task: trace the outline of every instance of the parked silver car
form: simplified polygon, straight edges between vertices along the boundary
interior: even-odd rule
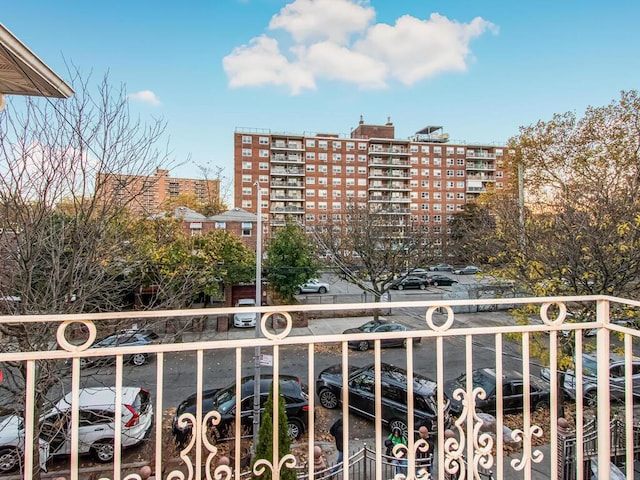
[[[114,452],[116,394],[115,387],[80,388],[79,397],[78,453],[91,453],[98,462],[104,463],[113,461]],[[39,444],[41,468],[51,456],[71,453],[71,433],[74,427],[71,425],[72,391],[42,415],[36,428],[40,429]],[[153,424],[153,409],[148,390],[136,387],[123,387],[121,399],[121,446],[127,447],[139,444],[146,438]],[[21,465],[25,442],[24,419],[18,415],[9,415],[0,420],[0,473],[12,472]]]
[[[597,389],[597,358],[595,354],[587,353],[583,353],[582,358],[582,368],[583,396],[585,404],[589,406],[595,406],[598,400]],[[625,361],[623,357],[613,354],[610,358],[609,372],[610,386],[610,398],[615,401],[624,401],[625,393]],[[632,369],[631,376],[634,401],[640,400],[640,358],[633,358],[631,364]],[[576,376],[574,370],[567,370],[564,374],[564,379],[563,390],[572,399],[576,399]],[[544,379],[549,380],[551,376],[550,368],[542,368],[540,376]]]
[[[322,282],[317,279],[312,279],[303,284],[298,287],[298,293],[316,293],[323,294],[329,292],[329,284]]]

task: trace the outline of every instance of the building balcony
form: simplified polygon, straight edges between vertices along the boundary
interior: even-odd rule
[[[270,208],[270,212],[273,213],[291,213],[300,214],[304,213],[304,208],[300,206],[271,206]]]
[[[284,180],[271,180],[270,185],[272,187],[285,188],[289,188],[300,189],[304,188],[304,184],[301,182],[292,182]]]
[[[410,179],[412,176],[405,171],[396,171],[374,172],[370,171],[368,175],[368,179],[388,179],[403,178]]]
[[[5,417],[1,429],[3,441],[19,430],[16,446],[2,449],[2,468],[8,469],[14,450],[19,448],[14,471],[4,473],[31,480],[38,468],[37,450],[48,477],[87,478],[137,478],[143,464],[158,478],[248,478],[243,456],[235,454],[228,463],[230,452],[248,451],[251,423],[243,425],[248,408],[238,389],[225,390],[228,402],[214,407],[209,389],[241,384],[242,378],[268,374],[281,381],[285,374],[300,377],[307,404],[298,415],[300,435],[290,453],[263,462],[276,479],[284,466],[296,469],[299,478],[387,479],[403,472],[409,479],[424,478],[423,469],[431,470],[434,478],[528,479],[585,478],[612,479],[621,470],[632,479],[634,461],[640,450],[640,427],[634,414],[635,380],[633,346],[640,338],[638,330],[612,321],[610,309],[621,307],[635,312],[640,302],[607,296],[511,298],[465,300],[440,297],[436,300],[296,305],[36,316],[0,316],[4,332],[21,323],[23,330],[51,331],[51,338],[38,342],[44,349],[22,350],[11,336],[2,337],[2,408],[21,417]],[[97,332],[113,331],[114,324],[129,331],[151,329],[160,335],[159,342],[146,345],[92,348]],[[546,385],[537,375],[559,378],[561,346],[571,340],[576,364],[573,376],[563,408],[573,414],[565,420],[558,402],[561,387],[555,380]],[[341,333],[344,329],[367,321],[374,312],[405,322],[413,319],[413,329],[380,333]],[[66,393],[70,403],[51,412],[66,414],[54,433],[44,429],[50,417],[36,415],[35,395],[48,391],[47,400],[56,400]],[[471,379],[479,367],[494,370],[498,378],[514,370],[521,375],[518,389],[509,390],[502,383],[477,385]],[[109,389],[114,409],[105,404],[99,417],[86,416],[84,388]],[[335,466],[335,450],[326,433],[334,419],[342,417],[345,463]],[[257,312],[260,335],[253,328],[229,330],[228,316]],[[407,443],[386,454],[384,442],[389,433],[389,421],[407,432]],[[593,311],[591,322],[569,323],[566,310],[580,303]],[[101,452],[114,456],[106,463],[94,463],[82,452],[98,445],[109,445]],[[527,325],[518,324],[507,311],[525,305],[532,312]],[[428,412],[433,412],[429,441],[421,441],[416,433]],[[143,387],[143,404],[127,402],[126,387]],[[274,443],[280,436],[280,415],[276,401],[270,426]],[[533,343],[542,342],[549,353],[548,364],[533,357]],[[315,444],[324,448],[326,462],[320,465],[312,461]],[[325,392],[330,376],[343,393],[335,398]],[[132,442],[131,432],[144,425],[140,445],[121,448]],[[353,367],[366,367],[353,377],[370,379],[367,383],[346,382]],[[620,355],[623,374],[610,368],[613,353]],[[176,443],[175,432],[189,432],[182,443]],[[511,413],[516,396],[523,412]],[[224,441],[218,436],[223,424],[229,426]],[[392,403],[400,414],[393,418],[388,411]],[[462,379],[452,392],[448,380]],[[541,382],[549,397],[537,396]],[[397,348],[381,348],[392,341],[404,346]],[[68,453],[47,458],[55,448]],[[487,402],[493,402],[494,415],[487,415]],[[192,393],[192,397],[176,413],[176,407]],[[350,350],[349,344],[370,352]],[[594,365],[584,363],[587,352]],[[260,479],[259,463],[253,473]],[[428,462],[422,454],[432,452]],[[597,388],[597,397],[587,395]]]
[[[407,196],[408,197],[402,197],[389,195],[373,194],[369,194],[369,202],[379,202],[402,203],[410,203],[411,199]],[[374,189],[377,191],[380,189]]]
[[[381,165],[397,167],[403,167],[410,168],[410,163],[408,159],[392,158],[377,157],[373,157],[369,159],[368,166],[377,166]]]
[[[303,146],[301,142],[286,142],[274,141],[271,145],[271,150],[286,150],[303,151]]]
[[[491,163],[479,162],[467,162],[466,166],[466,170],[468,171],[479,170],[484,170],[495,171],[496,167],[495,168],[495,164]]]
[[[287,169],[281,168],[273,168],[270,170],[270,174],[276,176],[282,175],[293,176],[301,176],[305,175],[305,173],[304,169],[298,168],[291,168]]]
[[[391,183],[387,184],[371,183],[368,188],[371,191],[404,191],[408,192],[412,190],[409,185],[401,184],[395,184]]]
[[[466,158],[469,159],[480,158],[495,159],[497,158],[496,154],[487,152],[485,151],[471,150],[467,150],[466,154]]]
[[[300,164],[304,163],[302,155],[294,154],[288,154],[290,155],[282,154],[276,154],[271,156],[271,163],[286,164]]]
[[[370,145],[369,150],[369,154],[383,153],[388,154],[409,155],[410,153],[409,149],[405,146],[390,146]]]

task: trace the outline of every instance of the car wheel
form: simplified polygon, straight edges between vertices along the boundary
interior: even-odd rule
[[[97,462],[101,463],[108,463],[113,461],[114,457],[114,452],[113,439],[102,439],[92,445],[91,449],[91,453]]]
[[[330,409],[336,408],[338,404],[338,398],[334,392],[328,389],[324,389],[319,392],[318,396],[320,403],[323,407]]]
[[[319,290],[318,290],[320,294],[324,294],[327,293],[327,289],[324,287],[320,287]]]
[[[401,284],[400,283],[397,287],[398,290],[403,290],[404,288],[405,287]]]
[[[302,291],[303,290],[299,288],[297,291],[297,295],[298,293],[299,295],[303,293]]]
[[[408,428],[407,423],[403,421],[398,419],[394,419],[389,422],[389,428],[392,433],[394,429],[399,428],[403,437],[408,438]]]
[[[369,342],[365,340],[358,342],[358,350],[361,351],[367,351],[369,348]]]
[[[439,285],[437,281],[434,281],[433,284],[433,286],[437,287]]]
[[[4,448],[0,449],[0,473],[7,473],[17,469],[21,462],[21,456],[20,452],[17,448],[9,447]]]
[[[131,363],[136,366],[141,366],[145,364],[147,360],[146,354],[140,353],[136,354],[134,354],[131,358]]]
[[[289,436],[292,440],[296,440],[301,436],[304,430],[301,422],[297,420],[293,419],[288,419],[288,432]]]
[[[591,407],[595,407],[597,404],[597,390],[594,389],[584,393],[584,402],[585,406]]]
[[[426,288],[426,284],[422,283],[424,284],[420,284],[419,288],[421,289],[419,290],[425,290]]]

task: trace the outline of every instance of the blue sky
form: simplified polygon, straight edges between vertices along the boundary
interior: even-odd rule
[[[135,0],[102,2],[25,0],[4,3],[0,21],[59,74],[66,75],[65,59],[98,81],[107,70],[112,84],[123,83],[130,94],[131,112],[144,118],[160,117],[166,120],[173,157],[185,164],[171,170],[173,177],[200,177],[197,165],[223,168],[225,177],[233,177],[233,133],[236,127],[269,128],[277,131],[350,133],[362,114],[366,123],[384,123],[389,116],[396,126],[396,137],[405,138],[427,125],[442,125],[451,139],[472,142],[505,142],[523,126],[550,119],[553,114],[574,111],[581,114],[588,105],[601,106],[619,98],[619,92],[640,87],[640,35],[637,24],[640,13],[640,2],[616,0],[606,1],[541,0],[532,2],[465,0],[368,0],[193,0],[188,2]]]

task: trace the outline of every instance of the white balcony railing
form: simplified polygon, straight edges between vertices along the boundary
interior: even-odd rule
[[[34,400],[43,387],[43,362],[57,367],[60,380],[51,395],[72,392],[68,455],[48,466],[71,479],[86,478],[97,473],[79,462],[79,425],[78,391],[86,386],[111,386],[119,396],[123,386],[142,386],[150,391],[155,414],[152,431],[142,451],[133,456],[138,463],[131,463],[130,449],[121,450],[123,407],[116,401],[113,441],[115,457],[98,478],[132,478],[142,460],[161,478],[209,478],[229,472],[232,478],[243,477],[239,455],[229,468],[218,463],[225,450],[207,441],[206,426],[217,418],[203,407],[205,389],[236,381],[255,372],[265,352],[273,366],[261,368],[277,377],[294,372],[308,385],[307,437],[295,452],[266,465],[276,479],[284,461],[299,468],[299,477],[312,478],[319,473],[311,460],[314,446],[321,440],[322,418],[315,381],[323,363],[341,363],[344,452],[362,447],[362,436],[369,438],[373,453],[372,467],[363,472],[349,462],[349,478],[388,478],[384,472],[384,440],[388,434],[382,400],[381,365],[392,353],[411,378],[419,373],[433,378],[437,385],[435,400],[437,405],[434,478],[451,478],[459,468],[465,470],[464,478],[476,478],[490,470],[495,478],[563,478],[562,438],[566,437],[557,403],[559,386],[552,381],[548,425],[537,424],[531,412],[532,377],[540,367],[531,350],[534,335],[546,333],[551,379],[558,376],[559,345],[572,337],[576,360],[575,444],[583,445],[585,424],[595,419],[597,450],[576,449],[573,470],[577,478],[587,478],[587,460],[598,467],[598,480],[611,479],[610,421],[614,413],[625,425],[634,425],[632,364],[634,344],[640,332],[611,322],[610,309],[614,306],[636,311],[640,302],[605,296],[574,297],[449,300],[351,304],[265,306],[254,309],[261,314],[261,337],[252,330],[227,331],[223,338],[191,333],[182,335],[179,342],[112,348],[90,348],[97,332],[112,329],[115,322],[130,328],[154,322],[156,330],[179,331],[182,326],[198,326],[204,318],[226,331],[226,316],[253,310],[228,308],[65,315],[0,317],[1,326],[22,325],[24,332],[53,326],[54,335],[43,350],[21,351],[15,338],[4,336],[0,361],[4,386],[12,386],[15,394],[6,406],[7,390],[2,391],[3,408],[16,408],[23,416],[22,445],[33,445],[39,435]],[[472,371],[477,367],[494,367],[498,378],[514,364],[523,376],[524,413],[509,439],[487,433],[475,404],[486,393],[472,384]],[[348,317],[364,312],[405,313],[420,319],[420,328],[398,333],[341,333]],[[374,362],[375,382],[372,388],[373,420],[356,422],[356,415],[349,410],[350,400],[347,377],[356,360]],[[192,438],[180,451],[172,441],[170,419],[177,404],[175,397],[183,398],[195,391],[196,413],[181,419],[194,425]],[[469,325],[467,312],[503,310],[520,306],[536,307],[528,325],[505,324]],[[622,352],[626,368],[624,401],[620,408],[610,402],[609,358],[614,349]],[[590,413],[583,398],[582,353],[592,348],[597,359],[597,403]],[[466,372],[467,384],[452,395],[463,403],[460,415],[449,423],[444,381]],[[592,306],[594,322],[566,323],[566,307],[579,303]],[[627,428],[622,439],[616,441],[625,448],[617,457],[632,466],[638,446],[632,428]],[[422,444],[411,434],[404,454],[405,472],[410,479],[416,476],[416,455]],[[333,332],[316,330],[313,335],[297,335],[308,317],[325,318]],[[235,431],[229,448],[242,451],[241,400],[235,406]],[[496,432],[502,432],[505,422],[502,386],[498,383],[496,398]],[[22,450],[22,478],[31,478],[35,460],[31,447]],[[143,367],[132,367],[124,361],[137,352],[155,359]],[[350,352],[348,343],[372,340],[372,352]],[[112,357],[115,364],[98,369],[84,366],[87,360]],[[409,340],[401,350],[381,349],[381,342],[397,338]],[[414,414],[414,390],[419,384],[407,383],[406,411]],[[70,340],[74,332],[85,329],[90,337],[80,345]],[[410,413],[405,419],[409,433],[417,430],[417,422]],[[278,421],[273,421],[273,439],[278,439]],[[420,349],[431,361],[417,361]],[[558,312],[556,319],[549,316],[552,305]],[[538,439],[545,434],[548,443],[542,447]],[[420,347],[410,340],[421,338]],[[630,468],[626,478],[634,478]]]

